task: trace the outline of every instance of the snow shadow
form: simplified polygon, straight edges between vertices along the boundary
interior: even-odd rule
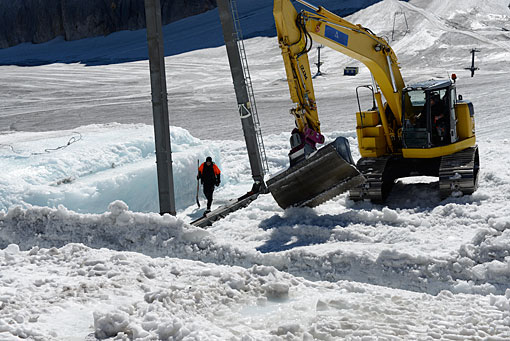
[[[459,197],[449,197],[445,199],[440,199],[439,185],[439,181],[429,179],[436,179],[431,177],[417,177],[418,180],[423,182],[411,182],[414,180],[402,179],[398,179],[394,185],[383,206],[393,209],[412,209],[415,213],[421,212],[425,213],[430,212],[435,208],[449,203],[464,204],[471,204],[481,201],[474,199],[472,195],[467,195]],[[371,204],[367,205],[364,203],[355,203],[352,208],[362,207],[366,209],[373,207],[378,208]]]
[[[409,183],[404,179],[398,179],[394,185],[384,205],[394,209],[416,209],[421,212],[431,211],[432,209],[441,204],[441,200],[439,190],[439,181],[435,181],[422,183]]]
[[[340,214],[327,214],[321,215],[311,208],[294,208],[286,209],[283,215],[276,215],[264,220],[259,224],[259,228],[271,232],[270,238],[255,250],[265,253],[285,251],[298,247],[322,244],[329,241],[342,242],[372,242],[365,234],[353,232],[343,228],[356,225],[365,226],[372,226],[383,225],[396,228],[401,228],[414,223],[413,216],[420,213],[429,214],[438,207],[450,204],[463,205],[469,205],[481,201],[470,195],[457,198],[450,197],[441,201],[438,181],[419,183],[407,183],[403,181],[397,181],[383,206],[369,202],[356,202],[346,199],[345,204],[347,211]]]
[[[340,227],[344,227],[362,220],[357,216],[356,211],[348,212],[337,215],[320,215],[311,208],[291,208],[286,210],[284,216],[276,215],[264,220],[259,224],[259,228],[267,231],[271,229],[271,237],[262,245],[256,248],[260,252],[264,253],[286,251],[297,247],[314,245],[325,243],[333,238],[336,240],[352,241],[359,240],[359,236],[355,235],[343,234],[339,239],[336,235],[333,237],[333,230]]]

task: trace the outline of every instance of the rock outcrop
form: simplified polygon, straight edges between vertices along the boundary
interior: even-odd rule
[[[26,42],[37,43],[45,42],[62,35],[65,40],[74,40],[89,37],[105,35],[122,30],[137,30],[145,27],[145,12],[143,0],[13,0],[1,2],[0,8],[0,49]],[[163,25],[174,21],[212,9],[216,6],[216,0],[161,0]]]

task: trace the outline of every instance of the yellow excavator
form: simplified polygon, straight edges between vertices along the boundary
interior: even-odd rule
[[[397,178],[412,176],[439,176],[439,192],[442,199],[452,195],[472,194],[476,189],[478,184],[479,158],[476,142],[473,104],[456,95],[455,74],[449,80],[433,80],[406,86],[401,75],[397,57],[387,41],[361,25],[355,25],[322,7],[317,7],[302,0],[295,0],[313,11],[302,10],[298,13],[290,0],[274,0],[273,12],[291,97],[296,106],[290,110],[295,119],[295,128],[291,134],[290,167],[267,181],[268,188],[279,205],[283,208],[294,206],[316,206],[347,190],[351,199],[384,202]],[[348,142],[343,136],[321,148],[316,147],[325,140],[321,132],[308,56],[313,40],[362,62],[371,71],[373,83],[367,87],[372,90],[374,107],[362,112],[358,96],[357,126],[356,130],[361,158],[355,165],[352,159]]]

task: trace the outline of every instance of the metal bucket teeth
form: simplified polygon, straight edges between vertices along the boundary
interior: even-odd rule
[[[337,138],[336,142],[331,143],[317,151],[314,155],[282,172],[267,181],[268,188],[280,207],[285,208],[293,206],[303,206],[314,207],[364,182],[364,178],[352,163],[352,159],[347,140],[343,138]]]

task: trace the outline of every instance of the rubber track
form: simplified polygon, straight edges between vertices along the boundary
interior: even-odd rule
[[[362,158],[358,161],[356,166],[360,172],[366,179],[365,183],[349,191],[349,199],[357,201],[367,199],[374,202],[383,202],[387,194],[388,184],[383,183],[384,174],[387,164],[391,157],[387,157],[371,158]]]
[[[470,195],[478,188],[478,175],[479,165],[478,146],[474,146],[454,154],[442,157],[439,172],[439,184],[441,200],[451,195],[458,196],[462,193],[464,195]]]

